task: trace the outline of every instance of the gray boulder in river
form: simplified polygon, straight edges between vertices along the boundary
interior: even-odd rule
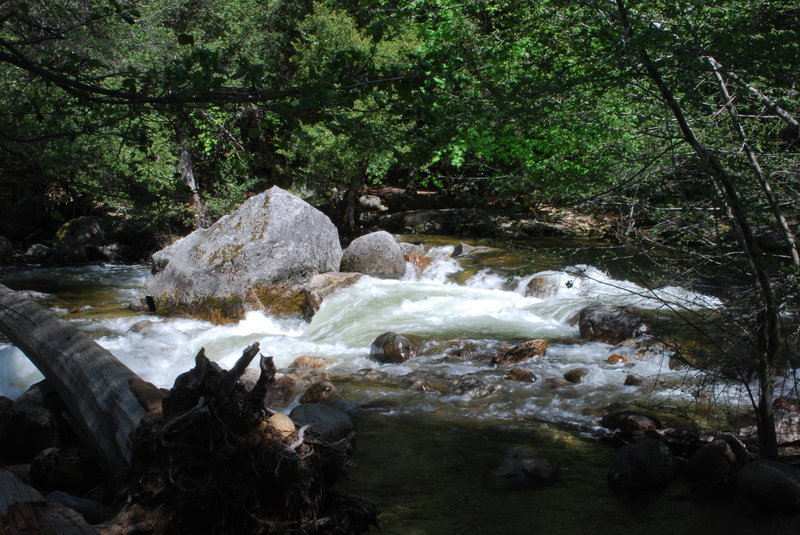
[[[207,229],[199,229],[153,255],[153,271],[146,284],[146,291],[154,300],[159,313],[181,313],[212,320],[239,318],[248,309],[262,309],[281,314],[301,311],[305,300],[302,285],[311,276],[318,273],[338,270],[342,254],[337,230],[328,217],[298,197],[277,187],[248,199],[233,213],[223,217]]]
[[[378,231],[360,237],[352,241],[343,254],[342,263],[342,271],[356,272],[383,279],[399,279],[406,273],[406,262],[401,249],[393,236],[385,231]]]

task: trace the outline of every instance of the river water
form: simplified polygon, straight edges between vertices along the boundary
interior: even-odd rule
[[[670,351],[662,346],[630,345],[620,346],[580,341],[575,317],[583,307],[596,303],[632,305],[669,319],[672,309],[713,311],[723,305],[714,297],[677,287],[651,288],[608,272],[603,260],[610,252],[606,245],[581,242],[540,242],[521,251],[478,244],[453,258],[456,241],[426,237],[423,246],[432,263],[422,272],[411,266],[403,281],[366,278],[328,298],[309,324],[299,318],[277,318],[253,311],[236,324],[218,325],[184,318],[164,318],[130,311],[128,304],[141,298],[148,267],[111,265],[64,268],[16,267],[0,269],[0,281],[10,287],[52,293],[51,307],[85,331],[147,381],[169,388],[176,376],[192,366],[194,354],[204,346],[207,355],[228,369],[251,342],[259,340],[263,354],[272,355],[279,370],[303,355],[320,356],[330,363],[324,372],[299,376],[297,398],[311,381],[324,376],[338,387],[342,405],[352,411],[357,422],[356,464],[349,490],[379,501],[386,533],[603,533],[680,532],[687,533],[758,533],[767,524],[773,533],[794,533],[795,518],[760,518],[726,502],[686,500],[687,489],[671,490],[658,499],[619,498],[606,489],[605,476],[614,451],[598,443],[600,415],[609,407],[646,407],[720,426],[749,409],[744,393],[672,363]],[[561,466],[561,480],[551,487],[523,490],[506,489],[494,476],[496,463],[510,446],[533,446]],[[533,338],[549,339],[547,354],[519,364],[539,378],[534,384],[512,381],[503,369],[492,367],[488,359],[500,345]],[[15,397],[42,377],[16,348],[0,340],[0,394]],[[378,364],[369,358],[370,341],[387,330],[413,335],[422,342],[421,356],[401,364]],[[565,385],[554,382],[574,367],[586,370],[581,383]],[[536,275],[546,288],[541,297],[525,296],[528,283]],[[631,359],[626,364],[608,364],[606,358],[615,352]],[[479,386],[478,392],[458,389],[466,377]],[[624,386],[629,373],[644,379],[640,386]],[[708,398],[717,402],[709,411]]]

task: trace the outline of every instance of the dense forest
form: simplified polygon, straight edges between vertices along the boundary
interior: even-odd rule
[[[61,223],[84,214],[111,216],[117,232],[156,248],[167,236],[207,225],[253,194],[276,184],[296,192],[335,216],[342,229],[357,234],[357,199],[366,186],[391,185],[408,190],[433,189],[469,205],[485,205],[512,213],[535,213],[542,205],[601,211],[619,219],[614,238],[657,256],[662,267],[674,260],[672,273],[690,284],[711,278],[724,281],[734,323],[724,353],[745,343],[747,363],[737,373],[759,377],[758,407],[762,452],[771,457],[771,386],[775,374],[795,353],[786,319],[796,306],[798,191],[800,184],[800,6],[788,0],[661,1],[355,0],[330,1],[286,0],[10,0],[0,7],[0,110],[4,126],[0,134],[0,232],[19,249],[51,239]]]

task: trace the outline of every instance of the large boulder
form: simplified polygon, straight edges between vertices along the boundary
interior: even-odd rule
[[[277,313],[300,312],[305,302],[302,285],[309,276],[319,273],[338,270],[342,253],[337,230],[329,218],[299,198],[277,187],[249,199],[235,212],[223,217],[207,229],[199,229],[153,255],[153,274],[146,283],[147,294],[153,297],[158,311],[162,313],[184,313],[209,319],[240,318],[247,309],[266,309]]]
[[[627,339],[641,335],[649,331],[646,319],[642,314],[629,307],[606,305],[592,305],[581,310],[579,317],[579,328],[581,337],[588,340],[603,342],[611,344],[617,344]]]
[[[792,466],[779,462],[767,460],[756,460],[745,465],[737,474],[737,484],[740,492],[747,496],[752,502],[763,509],[790,512],[800,511],[800,470]]]
[[[355,272],[386,279],[399,279],[406,273],[406,262],[400,247],[392,235],[384,231],[378,231],[360,237],[352,241],[350,245],[344,251],[341,264],[341,271]]]
[[[677,464],[668,446],[662,442],[651,437],[643,437],[637,441],[618,450],[608,474],[608,485],[616,492],[644,492],[657,490],[664,487],[674,478],[677,468]]]

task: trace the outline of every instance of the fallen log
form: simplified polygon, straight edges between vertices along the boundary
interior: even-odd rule
[[[142,382],[137,375],[79,329],[20,293],[0,284],[0,329],[28,358],[41,372],[52,386],[66,406],[74,428],[86,445],[93,449],[99,461],[113,474],[129,466],[131,458],[131,434],[146,411],[136,394],[131,388],[131,382]]]

